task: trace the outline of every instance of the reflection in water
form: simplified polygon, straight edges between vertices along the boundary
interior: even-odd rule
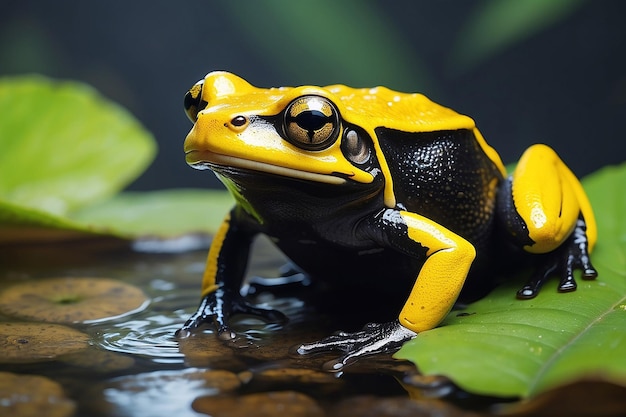
[[[112,380],[103,389],[104,399],[107,403],[112,404],[115,414],[124,416],[137,415],[137,410],[142,410],[144,416],[157,417],[182,417],[199,415],[191,407],[192,402],[198,397],[208,395],[212,396],[230,391],[239,387],[240,383],[235,374],[224,371],[205,371],[192,368],[180,371],[157,371],[123,377]]]

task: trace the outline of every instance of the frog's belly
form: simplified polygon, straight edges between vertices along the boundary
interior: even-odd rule
[[[339,247],[326,242],[306,242],[282,241],[277,245],[288,258],[304,271],[316,279],[324,280],[337,285],[379,287],[384,283],[394,282],[394,286],[403,287],[412,285],[425,259],[425,248],[423,257],[414,258],[386,248],[378,248],[356,249]]]
[[[406,300],[426,259],[426,247],[421,257],[412,257],[388,248],[377,248],[359,249],[339,247],[327,242],[301,242],[286,240],[275,242],[280,250],[296,265],[315,280],[325,282],[340,294],[350,297],[354,296],[361,297],[364,302],[375,302],[377,297],[382,297],[388,304],[401,307]],[[490,249],[482,246],[478,251],[478,257],[471,269],[460,299],[462,301],[472,301],[482,296],[492,288],[494,275],[497,269],[493,262],[489,262]]]
[[[381,249],[366,251],[350,251],[340,248],[334,248],[330,245],[307,243],[301,246],[296,244],[283,242],[283,251],[295,264],[312,277],[315,284],[314,290],[308,294],[312,305],[322,311],[331,312],[336,319],[356,319],[358,323],[390,321],[396,318],[405,302],[415,281],[417,274],[423,263],[423,259],[415,259],[387,249]]]

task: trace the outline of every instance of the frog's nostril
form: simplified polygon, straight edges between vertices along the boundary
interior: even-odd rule
[[[247,122],[247,118],[243,116],[240,115],[235,117],[231,120],[231,123],[233,126],[240,127],[246,124]]]

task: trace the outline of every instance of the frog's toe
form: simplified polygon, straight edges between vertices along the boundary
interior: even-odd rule
[[[221,288],[203,297],[196,311],[174,335],[180,338],[188,337],[201,327],[207,326],[215,331],[220,339],[225,340],[234,340],[238,335],[230,328],[229,324],[230,318],[234,315],[244,315],[253,316],[268,322],[278,323],[285,322],[287,319],[284,314],[276,310],[262,308],[251,305],[237,292]]]
[[[571,292],[576,290],[577,289],[577,285],[575,280],[572,275],[568,275],[564,277],[563,277],[560,282],[558,288],[558,292]]]
[[[380,324],[372,323],[368,324],[360,331],[352,333],[339,332],[320,341],[301,345],[296,349],[296,353],[303,355],[332,351],[343,351],[345,354],[336,359],[329,361],[324,365],[324,369],[329,371],[336,372],[342,371],[344,367],[365,356],[374,354],[394,352],[398,349],[407,341],[416,336],[416,333],[402,326],[396,319],[395,321]]]
[[[597,270],[594,268],[590,262],[588,257],[587,257],[582,264],[580,268],[582,272],[582,278],[585,280],[593,280],[597,278],[598,274]]]
[[[363,342],[368,337],[365,331],[355,332],[356,333],[338,332],[319,341],[303,344],[299,346],[295,349],[295,353],[302,355],[307,355],[332,351],[349,351],[356,345]]]
[[[531,299],[537,296],[542,286],[546,279],[542,277],[541,278],[537,277],[530,280],[517,292],[517,298],[523,300],[527,299]]]
[[[183,338],[190,337],[194,331],[203,326],[211,322],[211,318],[214,314],[213,310],[211,307],[209,297],[204,297],[195,313],[184,323],[182,327],[175,332],[175,336],[179,338]]]
[[[558,292],[571,292],[577,290],[577,285],[574,275],[574,270],[581,270],[581,277],[586,280],[590,280],[595,279],[598,275],[597,271],[591,263],[589,253],[589,247],[584,220],[581,217],[578,221],[573,233],[561,246],[554,251],[542,256],[537,268],[528,283],[517,292],[517,298],[522,299],[530,299],[535,297],[539,292],[542,286],[551,276],[556,275],[560,277],[560,281],[558,287]]]

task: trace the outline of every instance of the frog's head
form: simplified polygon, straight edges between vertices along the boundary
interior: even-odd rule
[[[230,169],[261,172],[321,183],[339,185],[349,182],[355,184],[371,184],[379,174],[385,177],[385,204],[391,207],[395,205],[390,174],[376,136],[376,128],[383,127],[411,132],[431,131],[452,126],[473,127],[473,120],[437,105],[420,94],[403,94],[381,87],[370,89],[355,89],[340,85],[323,87],[307,86],[263,89],[252,86],[242,78],[226,72],[212,72],[192,87],[185,97],[185,109],[194,126],[185,140],[186,161],[193,167],[199,169],[212,169],[223,174]],[[441,127],[442,120],[448,123]]]
[[[362,133],[348,126],[341,116],[345,111],[329,91],[318,87],[281,88],[263,89],[254,87],[241,78],[229,73],[215,72],[209,74],[190,89],[185,98],[185,108],[190,119],[195,123],[185,142],[186,161],[193,167],[200,169],[224,166],[263,172],[330,184],[341,184],[351,180],[361,183],[371,183],[373,179],[371,163],[371,143],[366,143]]]

